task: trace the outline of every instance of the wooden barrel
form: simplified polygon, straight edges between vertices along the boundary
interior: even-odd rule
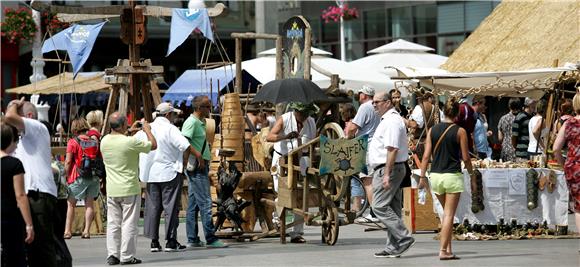
[[[244,160],[243,148],[244,144],[243,135],[240,134],[236,135],[225,135],[223,138],[223,147],[221,143],[222,135],[216,135],[212,147],[212,161],[220,161],[219,157],[216,151],[221,148],[232,149],[236,151],[234,156],[226,158],[228,159],[226,160],[240,161]]]
[[[240,99],[239,94],[235,93],[232,93],[224,95],[224,101],[222,109],[222,117],[243,116]]]

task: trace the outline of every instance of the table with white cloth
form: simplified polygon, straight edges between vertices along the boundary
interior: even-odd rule
[[[563,171],[554,170],[557,177],[557,183],[554,191],[551,194],[546,187],[543,191],[538,190],[538,204],[536,208],[532,210],[527,209],[527,191],[526,172],[530,169],[526,168],[480,168],[479,170],[482,174],[484,201],[485,210],[475,213],[471,212],[471,198],[470,177],[466,170],[464,170],[464,184],[465,190],[461,195],[455,216],[454,222],[459,223],[466,219],[471,223],[484,224],[497,224],[499,218],[504,218],[507,223],[514,218],[521,224],[527,222],[537,222],[542,223],[545,219],[549,225],[568,225],[568,208],[569,194]],[[439,214],[441,219],[443,216],[443,209],[435,195],[433,195],[434,200],[433,203],[435,213]],[[541,172],[547,176],[551,170],[543,168],[535,168],[536,171]]]

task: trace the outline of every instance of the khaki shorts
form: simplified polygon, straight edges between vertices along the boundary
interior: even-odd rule
[[[440,195],[447,193],[460,193],[464,191],[464,178],[462,173],[431,173],[430,180],[431,189],[435,194]]]

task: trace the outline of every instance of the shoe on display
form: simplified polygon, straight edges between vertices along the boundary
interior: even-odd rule
[[[159,242],[157,241],[159,240],[152,240],[151,245],[150,252],[158,252],[162,251],[162,248]]]
[[[217,240],[213,242],[206,245],[207,248],[227,248],[228,246],[228,245],[219,240]]]

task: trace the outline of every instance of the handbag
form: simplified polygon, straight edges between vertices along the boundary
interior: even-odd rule
[[[188,172],[192,172],[196,170],[199,165],[199,163],[195,157],[191,157],[193,158],[192,160],[188,160],[187,164],[186,169]],[[205,151],[207,142],[207,140],[204,140],[202,147],[201,155],[203,155]]]

